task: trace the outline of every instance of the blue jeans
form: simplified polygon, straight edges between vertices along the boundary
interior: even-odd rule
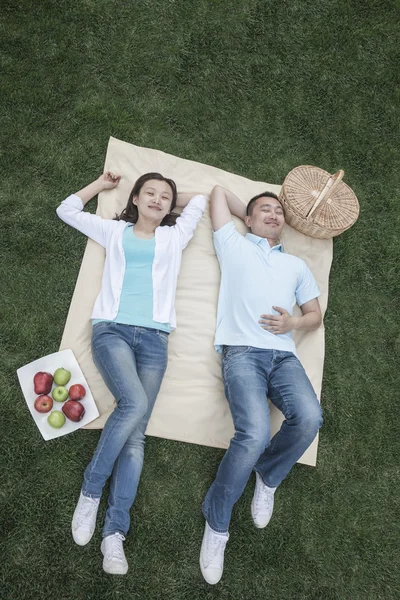
[[[82,492],[86,497],[99,498],[107,479],[111,476],[109,502],[102,537],[118,532],[126,535],[130,524],[130,510],[135,498],[143,463],[145,432],[167,365],[168,334],[160,330],[107,322],[101,322],[93,325],[92,344],[93,359],[107,386],[116,400],[116,407],[106,422],[93,457],[85,471]]]
[[[318,400],[310,382],[300,362],[293,353],[275,350],[266,350],[244,346],[224,346],[222,366],[225,392],[230,408],[235,428],[235,433],[219,467],[216,478],[208,491],[203,504],[203,513],[211,528],[220,533],[228,531],[233,506],[242,494],[246,484],[253,469],[260,474],[265,484],[270,487],[277,487],[314,439],[322,423],[322,413]],[[267,395],[275,406],[281,410],[285,417],[280,430],[270,442],[270,422]]]

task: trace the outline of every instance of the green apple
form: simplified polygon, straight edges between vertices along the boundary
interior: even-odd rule
[[[55,411],[51,412],[47,419],[49,425],[53,427],[54,428],[60,428],[65,424],[66,418],[64,414],[60,411],[54,410]]]
[[[52,394],[53,399],[58,402],[64,402],[68,397],[68,389],[63,386],[58,386],[53,389]]]
[[[59,368],[55,371],[54,376],[54,383],[59,386],[65,386],[69,381],[71,377],[71,372],[63,368]]]

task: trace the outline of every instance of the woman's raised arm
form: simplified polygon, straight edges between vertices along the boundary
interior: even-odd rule
[[[118,176],[109,171],[104,173],[96,180],[79,191],[75,193],[82,201],[83,205],[86,205],[91,199],[97,195],[102,191],[112,189],[118,186],[121,176]]]

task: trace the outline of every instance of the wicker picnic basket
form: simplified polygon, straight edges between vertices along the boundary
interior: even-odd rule
[[[311,237],[327,239],[338,235],[352,226],[359,216],[359,204],[356,196],[350,187],[342,181],[344,171],[340,170],[333,175],[317,167],[311,166],[300,166],[295,168],[288,174],[283,183],[279,198],[284,207],[286,222],[295,229]]]

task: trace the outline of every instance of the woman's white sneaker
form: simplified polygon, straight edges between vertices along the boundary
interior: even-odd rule
[[[224,561],[224,551],[229,538],[229,533],[218,533],[211,529],[207,522],[206,522],[200,555],[200,566],[203,577],[210,584],[215,584],[219,582],[222,576]]]
[[[100,498],[91,498],[84,496],[81,491],[77,505],[75,509],[72,521],[72,533],[74,541],[79,545],[84,546],[89,542],[93,535],[95,528],[97,513],[100,501]]]
[[[256,471],[256,484],[252,502],[251,505],[251,512],[254,524],[258,528],[265,528],[269,522],[273,513],[274,499],[274,494],[277,488],[271,488],[265,485],[259,473]]]
[[[125,538],[121,533],[117,532],[114,534],[104,537],[100,547],[104,557],[103,562],[103,568],[106,573],[113,574],[126,574],[128,570],[128,564],[126,560],[123,548],[123,542]]]

